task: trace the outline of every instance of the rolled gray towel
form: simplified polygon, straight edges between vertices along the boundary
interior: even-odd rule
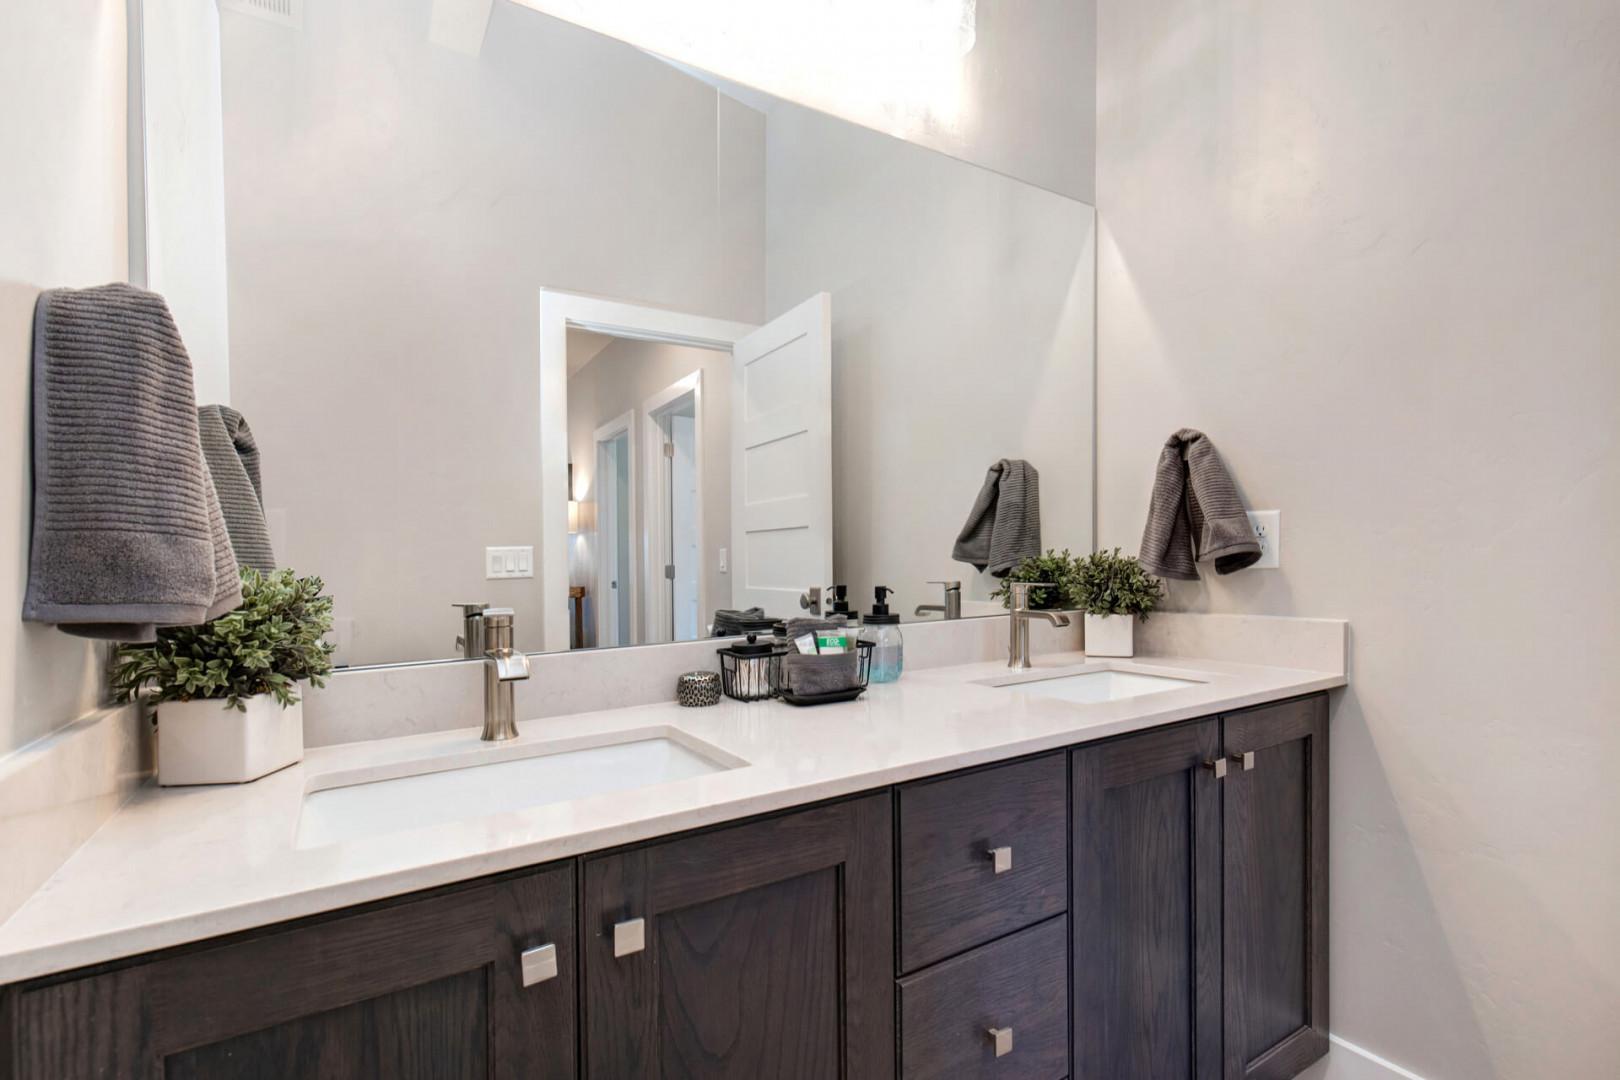
[[[841,654],[814,655],[790,653],[783,657],[783,676],[789,690],[796,695],[823,694],[853,689],[858,683],[858,654],[852,651]]]
[[[1227,574],[1250,566],[1260,558],[1261,548],[1247,517],[1246,508],[1216,448],[1206,435],[1194,429],[1180,429],[1166,441],[1158,462],[1147,522],[1140,551],[1140,564],[1151,573],[1169,579],[1198,580],[1197,562],[1213,561],[1217,574]]]
[[[786,620],[784,625],[787,639],[791,643],[807,633],[815,633],[826,630],[849,630],[849,635],[853,640],[855,628],[851,627],[843,616],[832,618],[818,618],[801,616]]]
[[[1041,539],[1038,472],[1030,463],[1015,459],[1003,459],[991,466],[968,517],[955,543],[952,554],[954,560],[971,564],[980,572],[988,571],[995,576],[1003,576],[1027,559],[1041,554]]]
[[[223,405],[204,405],[197,410],[201,446],[215,489],[237,562],[267,575],[278,569],[262,504],[259,451],[250,428],[240,412]]]
[[[154,641],[156,627],[201,624],[241,605],[240,578],[215,490],[200,448],[191,363],[163,298],[121,283],[88,289],[45,291],[36,303],[33,356],[33,514],[28,586],[23,609],[24,620],[52,623],[75,635],[125,641]]]

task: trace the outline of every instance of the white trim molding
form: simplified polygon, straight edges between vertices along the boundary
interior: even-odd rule
[[[1330,1051],[1326,1058],[1312,1066],[1301,1074],[1301,1080],[1425,1080],[1421,1076],[1337,1035],[1330,1035]]]
[[[567,650],[570,640],[569,613],[567,602],[568,562],[567,479],[568,444],[567,421],[567,330],[571,327],[617,337],[678,344],[730,351],[740,338],[757,329],[755,325],[542,287],[539,293],[540,417],[538,449],[541,479],[541,550],[537,561],[544,611],[540,651]]]

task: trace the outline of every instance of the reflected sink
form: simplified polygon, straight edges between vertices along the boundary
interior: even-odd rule
[[[748,763],[672,727],[618,733],[587,740],[568,740],[497,749],[482,749],[457,755],[388,766],[385,770],[354,770],[315,777],[305,794],[295,846],[306,848],[598,795],[649,787],[744,766]]]
[[[1200,685],[1204,681],[1193,677],[1171,676],[1117,668],[1104,668],[1092,670],[1047,672],[1033,671],[986,681],[983,685],[1016,690],[1029,695],[1086,704],[1116,701]]]

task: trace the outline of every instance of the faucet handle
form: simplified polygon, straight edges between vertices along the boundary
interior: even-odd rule
[[[453,603],[451,606],[461,610],[464,618],[469,618],[485,612],[490,609],[490,605],[486,603]]]
[[[941,585],[948,591],[955,591],[960,590],[962,584],[960,580],[931,580],[926,583],[929,584]]]

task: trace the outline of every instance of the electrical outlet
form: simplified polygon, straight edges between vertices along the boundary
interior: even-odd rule
[[[1267,511],[1249,511],[1247,515],[1251,526],[1261,545],[1261,558],[1251,566],[1256,569],[1279,568],[1281,545],[1280,511],[1269,510]]]
[[[486,580],[526,578],[534,577],[532,545],[518,547],[485,547]]]
[[[718,557],[718,572],[723,574],[728,573],[728,549],[724,547],[720,547]]]

